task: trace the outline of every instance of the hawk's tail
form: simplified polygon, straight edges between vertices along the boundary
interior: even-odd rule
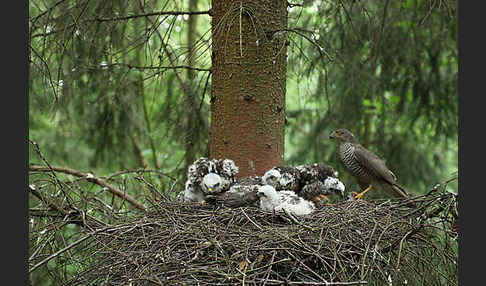
[[[401,186],[397,184],[393,184],[392,186],[391,184],[391,188],[395,197],[406,198],[410,198],[410,196]]]

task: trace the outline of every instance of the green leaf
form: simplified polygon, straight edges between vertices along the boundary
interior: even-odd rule
[[[389,97],[390,102],[393,103],[398,103],[400,100],[400,96],[394,95],[393,95]]]

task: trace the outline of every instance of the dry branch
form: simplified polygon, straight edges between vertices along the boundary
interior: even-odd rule
[[[103,190],[106,190],[125,200],[133,205],[139,209],[144,211],[148,208],[146,206],[135,199],[131,196],[104,181],[90,173],[86,173],[76,170],[64,167],[60,167],[54,166],[46,167],[38,165],[29,165],[29,171],[49,172],[53,171],[60,172],[72,175],[79,177],[86,178],[87,181],[97,184],[103,187]]]
[[[100,229],[90,234],[86,235],[80,239],[64,248],[56,252],[43,260],[31,268],[29,269],[29,273],[33,272],[34,271],[41,266],[45,264],[62,253],[67,251],[72,248],[78,245],[90,237],[90,236],[95,234],[106,229],[105,227],[104,229]]]
[[[154,16],[171,15],[169,16],[190,15],[209,15],[211,14],[211,10],[207,10],[203,11],[158,11],[147,13],[132,15],[123,16],[110,18],[97,18],[89,19],[85,20],[88,22],[95,21],[101,22],[112,21],[129,20],[130,19]]]
[[[182,69],[198,71],[210,72],[211,70],[208,68],[203,68],[195,67],[184,65],[164,66],[136,66],[128,64],[119,63],[115,63],[113,64],[107,65],[107,67],[114,66],[121,66],[126,67],[130,69],[147,70],[156,70],[177,69]]]

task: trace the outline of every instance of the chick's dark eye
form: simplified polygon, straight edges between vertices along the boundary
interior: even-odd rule
[[[220,185],[220,183],[216,183],[215,186],[216,187]]]

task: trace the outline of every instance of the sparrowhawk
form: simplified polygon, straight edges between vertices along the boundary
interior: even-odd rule
[[[330,139],[335,139],[339,142],[338,151],[338,156],[341,162],[349,173],[356,178],[358,184],[363,191],[355,197],[359,200],[363,195],[373,187],[380,189],[396,197],[404,198],[408,198],[408,195],[405,191],[396,181],[397,179],[395,175],[377,155],[363,147],[351,132],[345,129],[340,129],[333,131],[330,135]]]

